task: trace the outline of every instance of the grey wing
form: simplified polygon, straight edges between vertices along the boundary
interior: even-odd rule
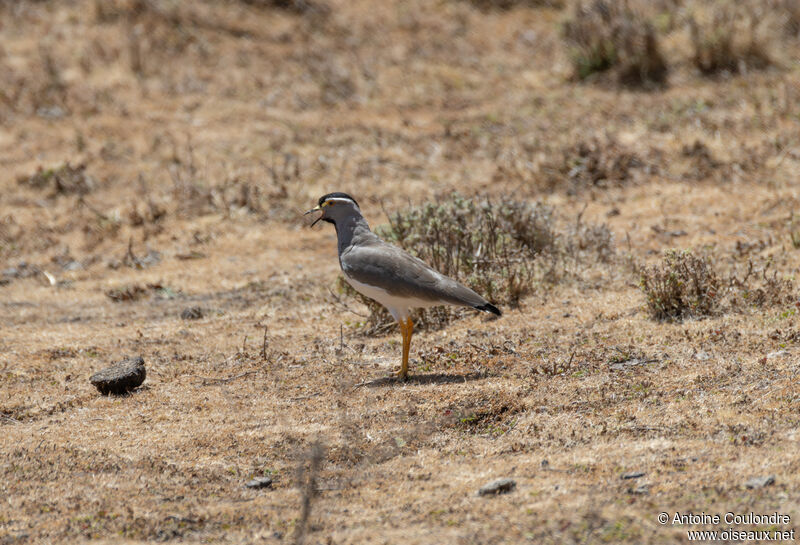
[[[352,247],[341,255],[341,264],[344,272],[356,281],[381,288],[393,295],[472,307],[481,307],[488,303],[484,298],[462,284],[439,273],[417,258],[394,246],[382,243]]]

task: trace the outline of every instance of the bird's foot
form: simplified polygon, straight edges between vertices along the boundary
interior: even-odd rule
[[[395,378],[395,379],[404,381],[408,380],[408,374],[407,369],[404,373],[402,369],[401,369],[390,372],[390,377]]]

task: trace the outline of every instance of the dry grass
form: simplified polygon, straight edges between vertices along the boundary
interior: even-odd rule
[[[710,316],[723,311],[779,306],[790,306],[798,300],[791,279],[779,277],[771,259],[765,261],[748,259],[741,271],[729,271],[726,275],[718,271],[713,259],[706,255],[696,255],[690,251],[667,250],[661,264],[643,268],[640,272],[640,286],[646,297],[647,306],[654,319],[665,320]]]
[[[721,3],[717,5],[711,5],[704,22],[700,23],[693,17],[689,19],[692,43],[694,51],[692,62],[702,74],[713,75],[721,72],[738,73],[766,68],[772,65],[773,61],[769,52],[760,28],[764,14],[748,8],[747,4],[739,5],[732,3]]]
[[[640,286],[646,295],[648,308],[653,316],[658,319],[678,319],[689,316],[708,316],[717,312],[722,294],[722,287],[720,279],[707,258],[702,256],[696,256],[689,252],[667,251],[661,266],[653,266],[642,271],[640,278]]]
[[[732,77],[704,77],[694,65],[688,16],[701,17],[712,3],[658,1],[645,13],[669,68],[669,84],[644,92],[626,85],[583,85],[571,81],[572,61],[564,47],[561,23],[573,10],[520,3],[511,9],[479,9],[468,2],[379,2],[326,0],[324,17],[265,1],[25,1],[0,3],[0,389],[0,543],[290,543],[303,538],[306,543],[684,543],[686,528],[656,523],[659,511],[785,513],[800,521],[798,346],[796,223],[800,78],[795,70],[745,70]],[[551,211],[564,278],[537,284],[497,321],[473,314],[414,335],[410,381],[402,384],[386,377],[400,359],[399,335],[363,335],[352,326],[365,318],[347,313],[328,295],[339,273],[332,228],[305,229],[301,213],[333,189],[355,195],[372,226],[389,225],[396,213],[458,193],[474,197],[475,209],[507,201]],[[724,289],[719,307],[703,319],[653,320],[637,282],[635,263],[655,263],[669,247],[698,248]],[[121,397],[103,397],[87,382],[90,374],[127,355],[144,357],[148,377],[142,388]],[[510,494],[478,498],[477,488],[499,477],[513,477],[518,484]],[[797,37],[774,27],[768,50],[792,58]],[[274,478],[272,489],[251,490],[243,484],[263,474]],[[774,474],[771,486],[748,490],[745,480]]]
[[[564,35],[577,79],[584,80],[599,73],[611,72],[618,83],[630,86],[649,86],[665,84],[668,73],[668,66],[660,48],[655,30],[651,23],[625,3],[602,0],[592,0],[588,2],[575,2],[572,17],[564,23]]]

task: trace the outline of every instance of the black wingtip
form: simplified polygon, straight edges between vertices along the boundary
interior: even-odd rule
[[[502,316],[502,312],[495,306],[489,303],[473,307],[475,308],[486,312],[490,312],[498,316]]]

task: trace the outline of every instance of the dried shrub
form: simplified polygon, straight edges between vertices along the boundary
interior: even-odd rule
[[[142,299],[144,297],[148,294],[148,290],[144,287],[135,283],[134,285],[124,286],[117,288],[113,288],[106,291],[105,295],[115,302],[130,302]]]
[[[12,215],[8,215],[0,219],[0,257],[4,257],[18,248],[18,244],[23,235],[24,231],[23,227],[16,220]]]
[[[581,81],[599,73],[611,72],[618,83],[629,86],[651,86],[665,84],[668,73],[668,66],[661,52],[654,28],[642,15],[631,9],[627,3],[620,3],[607,0],[594,0],[590,2],[579,1],[575,4],[572,16],[564,25],[563,34],[574,68],[574,76]]]
[[[262,216],[268,214],[283,214],[288,217],[286,210],[286,202],[294,188],[302,177],[299,160],[295,155],[284,154],[281,164],[273,160],[271,166],[263,163],[263,169],[267,172],[273,183],[268,189],[253,180],[253,176],[236,172],[225,172],[221,181],[208,181],[213,175],[199,168],[191,139],[188,139],[184,150],[175,145],[171,162],[168,166],[168,173],[172,181],[169,198],[177,205],[176,213],[184,217],[192,217],[215,213],[221,213],[228,217],[235,213],[244,213]]]
[[[764,42],[758,35],[759,18],[751,11],[747,11],[734,4],[715,4],[711,6],[711,12],[705,21],[699,21],[694,16],[689,19],[691,41],[694,52],[692,62],[703,75],[713,75],[724,72],[733,73],[742,73],[748,70],[763,69],[773,64]]]
[[[645,162],[635,153],[609,137],[604,140],[592,138],[565,148],[557,158],[543,167],[548,176],[548,184],[551,189],[562,186],[567,182],[567,192],[572,195],[591,187],[604,187],[620,186],[632,179],[636,170],[645,166]]]
[[[31,58],[24,67],[18,68],[12,64],[4,62],[2,49],[0,49],[0,70],[4,74],[0,90],[0,115],[7,111],[17,113],[35,114],[47,118],[60,118],[69,114],[77,98],[63,77],[62,63],[47,46],[40,45],[37,58]]]
[[[355,98],[357,94],[356,71],[348,67],[332,54],[317,53],[309,56],[307,63],[310,75],[319,87],[321,101],[327,105],[333,105],[342,102],[346,102]]]
[[[18,184],[39,189],[52,189],[52,196],[73,194],[86,195],[98,186],[97,181],[86,172],[86,164],[81,164],[73,167],[68,162],[55,168],[45,169],[40,166],[33,175],[19,177],[17,180]]]
[[[446,411],[452,418],[453,427],[462,431],[472,434],[495,436],[502,435],[514,428],[519,413],[525,411],[525,406],[520,400],[518,395],[507,392],[492,392],[470,397],[457,402],[449,406]]]
[[[732,311],[755,307],[760,308],[788,304],[796,301],[793,283],[790,279],[779,278],[771,260],[748,260],[746,270],[739,274],[735,269],[724,275],[719,274],[708,256],[696,256],[690,251],[668,250],[661,264],[643,268],[640,272],[640,287],[646,296],[647,305],[653,317],[662,320],[677,320],[689,317],[707,316],[726,311]]]
[[[729,275],[728,282],[730,289],[730,304],[733,309],[752,307],[770,307],[789,304],[796,302],[797,298],[792,280],[787,278],[779,278],[772,259],[758,260],[749,259],[745,270],[740,276],[735,270]]]
[[[714,157],[711,151],[706,144],[699,140],[696,140],[692,145],[684,145],[681,151],[681,155],[690,160],[689,170],[683,174],[686,179],[700,180],[709,177],[717,169],[724,165]]]
[[[668,250],[661,264],[642,269],[640,273],[640,287],[646,296],[647,305],[653,317],[660,320],[680,319],[691,316],[706,316],[714,314],[719,309],[722,283],[707,257],[696,256],[688,251],[679,252],[674,250]]]
[[[576,259],[580,260],[584,254],[588,252],[596,256],[601,262],[606,263],[610,262],[615,255],[614,236],[607,224],[583,224],[581,220],[581,213],[570,236],[565,237],[565,250],[568,255],[572,256]]]
[[[515,306],[541,284],[554,283],[565,277],[569,266],[610,259],[614,252],[613,237],[607,227],[583,224],[580,214],[577,221],[565,224],[557,216],[554,209],[543,204],[504,199],[497,201],[485,199],[469,199],[455,193],[448,199],[411,208],[390,216],[390,225],[375,230],[384,239],[405,249],[442,273],[463,283],[496,304]],[[339,289],[346,295],[354,297],[369,308],[370,315],[365,326],[371,331],[383,331],[394,327],[394,321],[381,305],[360,295],[340,278]],[[462,311],[446,307],[419,310],[413,318],[418,327],[439,326],[460,315]]]
[[[783,22],[783,27],[785,31],[789,36],[796,37],[800,34],[800,3],[796,0],[778,0],[778,7],[781,12],[782,10]]]
[[[127,53],[129,68],[138,78],[174,76],[174,63],[170,62],[175,57],[194,55],[200,59],[207,59],[210,54],[210,43],[202,37],[199,31],[204,29],[224,32],[233,35],[243,35],[247,33],[234,25],[227,24],[225,17],[206,17],[190,3],[175,2],[168,0],[122,0],[115,2],[106,2],[102,0],[95,0],[95,18],[98,23],[107,24],[122,23],[122,31],[127,37]],[[198,80],[193,83],[197,89],[204,84]]]

